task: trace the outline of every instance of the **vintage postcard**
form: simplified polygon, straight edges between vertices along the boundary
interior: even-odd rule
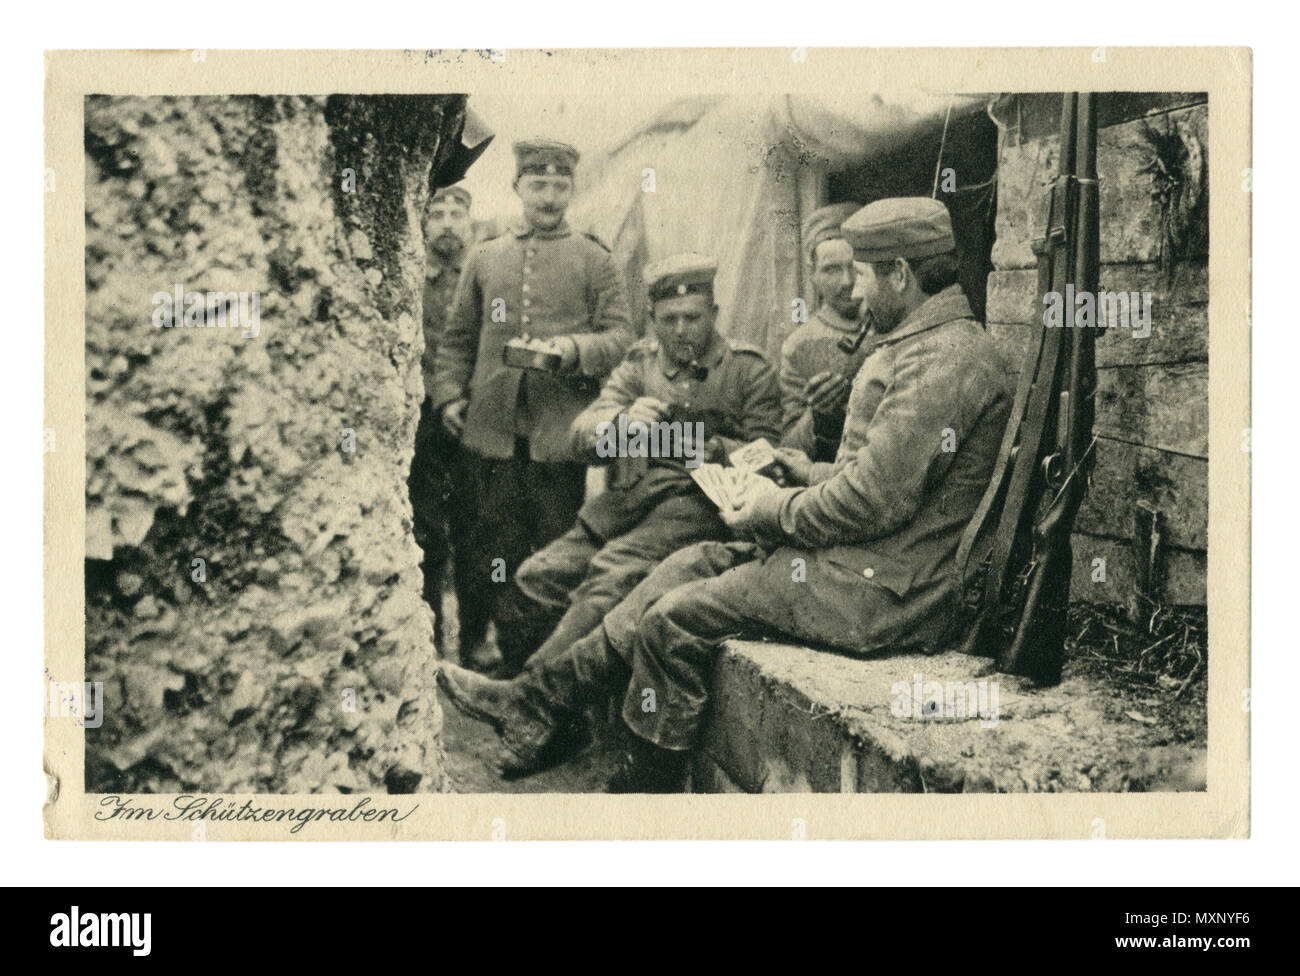
[[[151,840],[1231,838],[1249,836],[1249,717],[1251,53],[1244,48],[507,50],[49,52],[46,63],[45,822],[49,838]]]

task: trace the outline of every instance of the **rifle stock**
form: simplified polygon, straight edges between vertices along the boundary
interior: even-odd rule
[[[1077,328],[1072,308],[1059,329],[1043,325],[1037,342],[1026,354],[1014,403],[992,481],[957,552],[969,627],[961,646],[967,652],[997,658],[999,670],[1027,676],[1041,684],[1059,683],[1063,658],[1072,556],[1069,533],[1086,491],[1091,455],[1095,385],[1094,327]],[[1038,257],[1039,295],[1096,294],[1099,262],[1099,208],[1097,188],[1095,103],[1090,93],[1068,93],[1062,101],[1059,172],[1052,186],[1046,234],[1035,246]]]

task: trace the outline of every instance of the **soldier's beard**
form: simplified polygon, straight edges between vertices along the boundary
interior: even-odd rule
[[[887,306],[883,308],[874,303],[871,307],[872,315],[872,329],[879,334],[886,334],[890,332],[900,324],[906,316],[904,310],[899,306]]]
[[[530,225],[539,230],[551,230],[558,226],[564,218],[565,211],[561,209],[549,211],[535,210],[529,213],[528,218]]]
[[[453,260],[461,254],[466,244],[461,237],[447,230],[429,242],[429,252],[445,260]]]
[[[827,304],[838,314],[845,319],[856,320],[861,316],[861,303],[850,294],[846,296],[834,295],[827,299]]]
[[[669,350],[672,360],[679,365],[688,365],[699,358],[701,351],[694,342],[686,341],[672,341],[669,345]]]

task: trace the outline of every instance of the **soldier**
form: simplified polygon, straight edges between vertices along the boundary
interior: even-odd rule
[[[1010,409],[1012,392],[995,347],[973,315],[958,281],[955,245],[947,208],[928,197],[878,200],[846,220],[841,231],[854,249],[859,294],[870,306],[880,340],[853,383],[841,447],[829,477],[808,487],[756,489],[722,516],[734,533],[751,536],[753,543],[701,542],[663,561],[589,636],[515,681],[499,682],[454,669],[439,673],[440,685],[461,708],[490,722],[521,763],[537,762],[568,716],[594,695],[616,688],[624,696],[621,714],[629,732],[625,762],[608,787],[613,792],[669,792],[683,788],[686,765],[709,701],[715,660],[726,637],[778,638],[858,655],[903,648],[934,650],[945,637],[958,597],[954,553],[989,481]],[[792,481],[810,481],[812,462],[787,466]],[[654,709],[641,707],[653,695]]]
[[[472,488],[468,482],[469,474],[458,442],[443,428],[429,393],[433,390],[435,359],[461,269],[463,256],[472,234],[470,218],[471,194],[462,187],[439,188],[431,197],[425,211],[426,272],[423,290],[423,325],[425,345],[421,363],[426,393],[422,405],[408,485],[412,504],[415,540],[423,552],[423,597],[435,611],[435,638],[440,647],[444,638],[441,599],[443,573],[450,554],[455,553],[453,574],[458,605],[459,639],[462,660],[473,660],[482,653],[487,621],[481,597],[471,584],[470,544],[469,531],[475,521]]]
[[[561,653],[600,624],[603,618],[660,560],[691,542],[729,537],[718,511],[691,478],[688,469],[706,459],[721,461],[733,450],[755,439],[777,440],[780,411],[777,375],[758,348],[729,341],[715,331],[717,308],[712,299],[716,262],[706,256],[683,254],[652,265],[645,270],[655,336],[636,343],[605,384],[598,398],[572,422],[571,435],[576,453],[594,464],[612,464],[609,490],[586,502],[570,530],[528,559],[517,572],[518,588],[535,603],[529,616],[539,622],[538,635],[554,628],[537,652],[538,659]],[[683,456],[610,458],[600,447],[620,424],[625,430],[640,422],[649,428],[683,432]],[[696,430],[702,430],[705,438],[695,443]],[[677,426],[656,428],[658,422]]]
[[[853,353],[845,353],[838,344],[847,337],[851,339],[859,330],[860,304],[854,293],[855,277],[852,248],[842,239],[840,224],[862,206],[856,203],[839,203],[820,208],[808,216],[801,233],[816,302],[813,316],[789,335],[782,347],[780,375],[783,405],[782,445],[797,449],[819,462],[833,462],[842,433],[845,409],[851,382],[870,350],[869,342],[861,342]]]
[[[564,218],[573,190],[573,172],[579,153],[562,143],[538,140],[515,143],[517,175],[513,185],[523,204],[524,221],[501,236],[472,248],[454,297],[452,311],[436,358],[432,399],[444,426],[472,454],[479,513],[472,549],[475,585],[488,601],[505,667],[516,670],[526,655],[519,638],[522,621],[514,575],[520,562],[571,526],[583,498],[585,467],[573,455],[568,426],[599,390],[599,384],[632,345],[628,306],[609,250],[592,236],[572,233]],[[506,341],[519,335],[541,338],[562,358],[555,374],[510,368],[502,363]]]

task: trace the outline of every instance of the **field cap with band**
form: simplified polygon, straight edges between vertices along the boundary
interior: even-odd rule
[[[516,175],[558,175],[571,176],[579,158],[579,152],[570,145],[557,141],[542,139],[531,139],[515,142],[512,147],[516,158]]]
[[[448,200],[457,203],[466,209],[470,209],[472,198],[470,193],[464,188],[457,186],[439,188],[430,199],[430,206],[443,200]]]
[[[705,294],[712,297],[714,279],[717,269],[717,262],[712,257],[695,253],[681,253],[647,265],[645,274],[648,296],[651,302],[665,298],[696,294]]]
[[[841,235],[853,248],[855,261],[866,263],[929,257],[954,251],[955,245],[948,208],[942,203],[925,197],[883,198],[864,207],[842,222]]]
[[[801,238],[805,252],[811,261],[816,246],[824,241],[842,238],[841,224],[849,217],[861,208],[861,204],[854,202],[844,202],[829,205],[816,209],[806,217],[802,227]]]

